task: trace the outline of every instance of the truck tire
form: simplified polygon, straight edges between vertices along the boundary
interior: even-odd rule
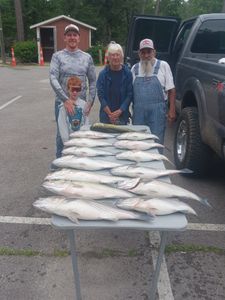
[[[199,176],[205,174],[209,169],[210,156],[211,152],[208,146],[202,142],[201,137],[198,116],[198,111],[196,107],[185,107],[182,111],[179,117],[177,125],[175,132],[174,143],[174,159],[176,167],[179,169],[188,168],[194,172],[188,176]]]

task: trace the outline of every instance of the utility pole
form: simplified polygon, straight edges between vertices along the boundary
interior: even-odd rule
[[[1,6],[0,9],[0,38],[1,54],[2,61],[5,65],[6,61],[5,48],[3,33],[2,21],[1,14]]]

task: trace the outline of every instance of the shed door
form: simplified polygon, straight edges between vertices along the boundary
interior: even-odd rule
[[[41,46],[43,51],[44,61],[50,62],[52,56],[54,52],[54,29],[52,28],[40,28]]]

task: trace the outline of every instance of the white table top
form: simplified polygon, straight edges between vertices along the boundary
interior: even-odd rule
[[[53,215],[51,220],[52,224],[55,228],[63,230],[70,229],[93,228],[106,229],[127,229],[148,230],[171,231],[176,231],[185,230],[187,224],[187,220],[185,214],[181,213],[175,213],[170,215],[160,216],[156,216],[153,220],[149,221],[131,220],[122,220],[115,222],[101,220],[97,221],[89,221],[79,220],[79,224],[75,224],[68,219],[64,217]],[[153,161],[151,162],[146,162],[138,163],[139,166],[149,167],[161,169],[166,169],[162,161]],[[113,156],[109,156],[105,157],[95,157],[91,159],[107,160],[123,164],[131,164],[134,162],[123,160],[118,160]],[[149,128],[146,126],[138,126],[140,125],[132,126],[128,126],[138,131],[145,130],[149,132]],[[116,152],[124,151],[113,147],[104,147],[104,150]],[[110,174],[109,170],[102,170],[95,173]],[[149,152],[157,153],[159,150],[154,149],[149,150]],[[168,182],[170,182],[169,176],[163,179]],[[112,144],[113,142],[117,139],[112,139]],[[106,203],[106,201],[103,202]]]

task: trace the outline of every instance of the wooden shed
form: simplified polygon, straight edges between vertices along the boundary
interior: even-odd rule
[[[86,51],[91,45],[91,36],[92,30],[96,30],[96,28],[92,26],[71,18],[64,15],[62,15],[52,18],[30,26],[30,29],[36,29],[39,62],[40,64],[40,47],[42,47],[43,55],[45,61],[48,62],[50,61],[53,53],[64,48],[65,48],[64,37],[64,28],[70,24],[74,24],[78,26],[80,31],[81,39],[79,46],[80,49]]]

